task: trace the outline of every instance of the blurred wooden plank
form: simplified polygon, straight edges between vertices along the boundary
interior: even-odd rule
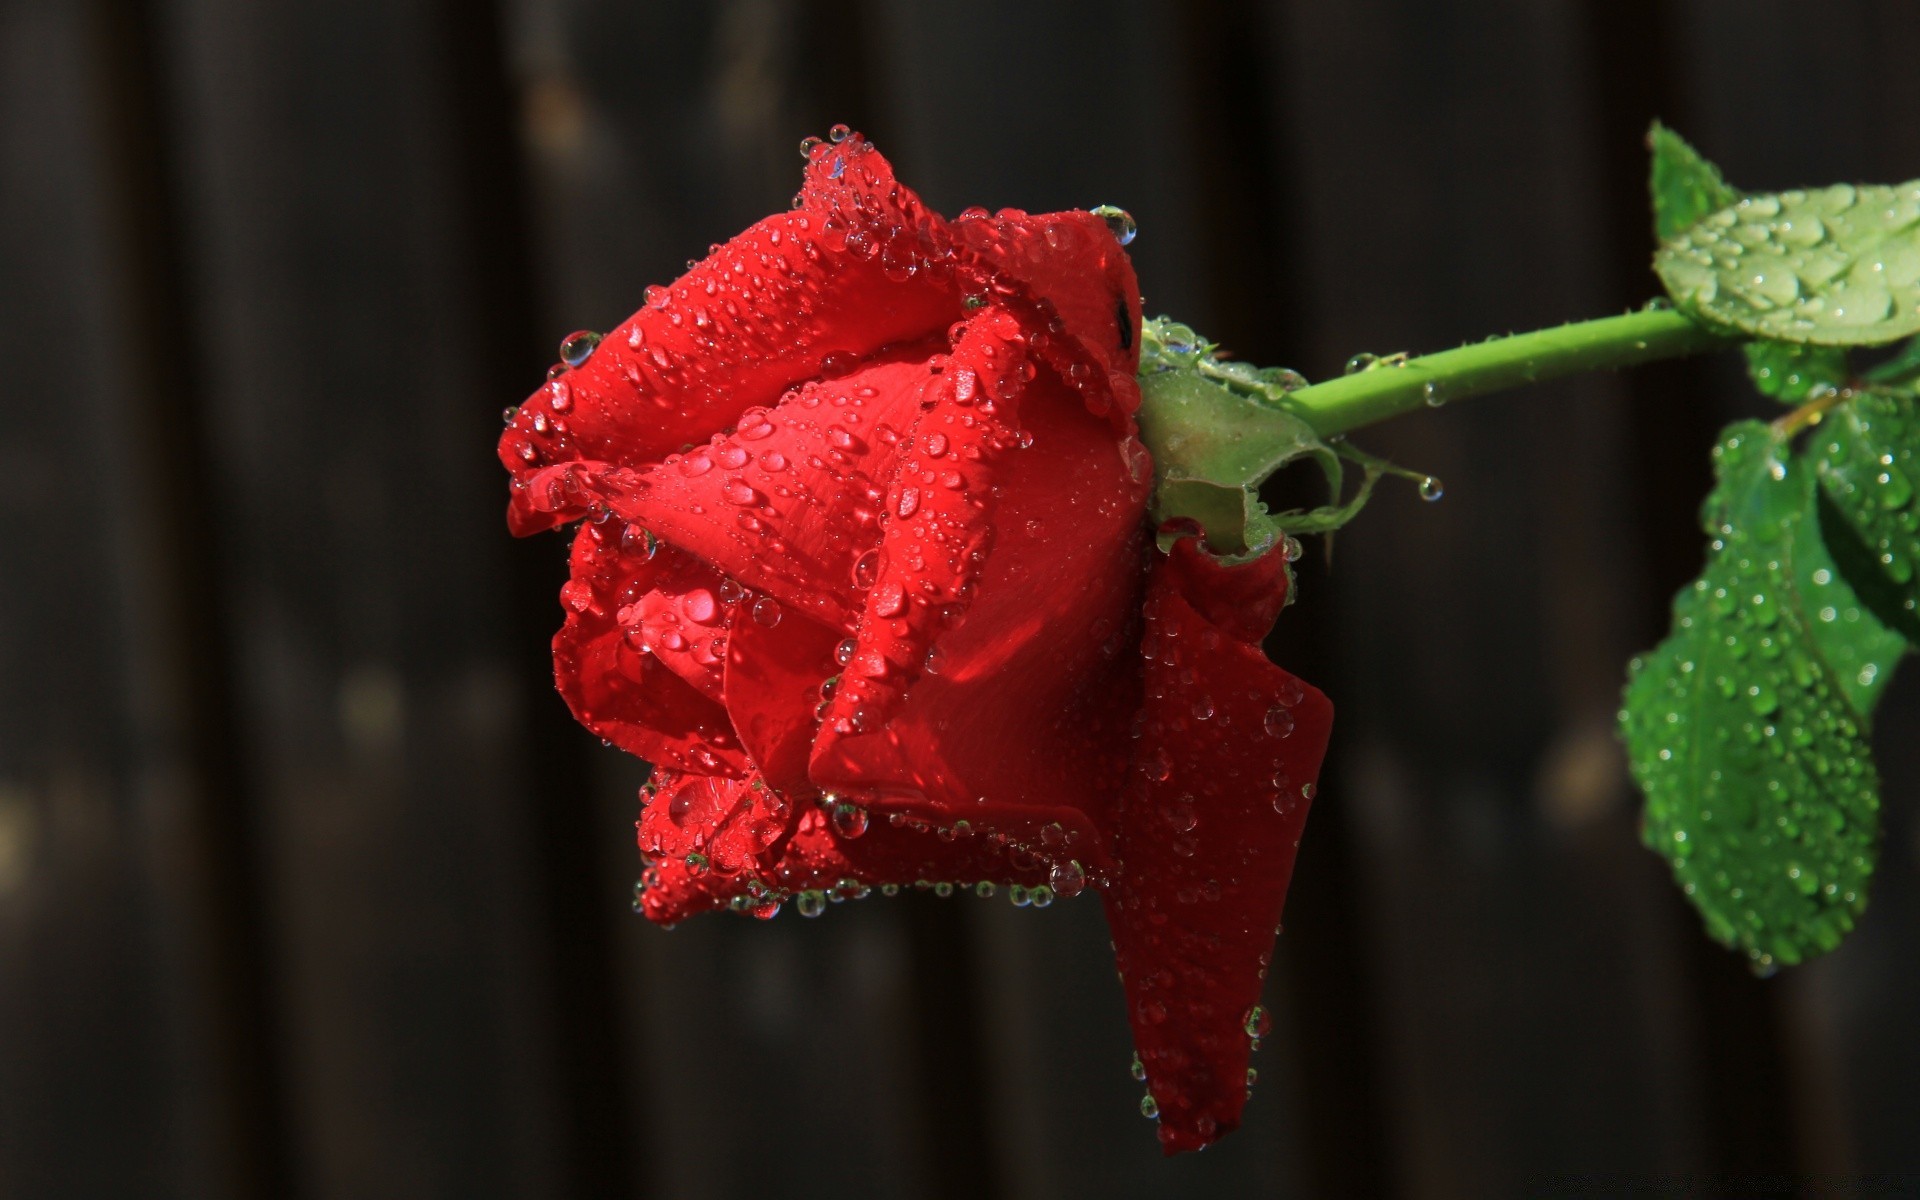
[[[0,494],[8,572],[0,577],[0,715],[0,1186],[9,1195],[222,1195],[248,1192],[271,1175],[271,1114],[256,1090],[245,1116],[233,1098],[260,1081],[248,1042],[255,1010],[245,995],[245,922],[210,923],[209,901],[245,888],[206,859],[210,788],[195,736],[206,730],[203,675],[182,664],[182,580],[158,557],[175,546],[180,495],[157,457],[156,420],[177,397],[181,360],[163,351],[163,314],[175,279],[144,239],[163,203],[143,189],[164,186],[144,107],[153,101],[132,5],[75,6],[15,1],[0,11],[5,99],[0,105],[0,254],[7,266],[0,335],[10,362],[37,366],[9,374],[1,435],[11,466]],[[235,1153],[239,1142],[259,1133],[261,1154]]]
[[[503,383],[479,374],[488,353],[463,230],[463,183],[439,10],[427,3],[249,5],[218,0],[171,3],[164,33],[179,91],[179,140],[195,169],[189,201],[200,319],[213,356],[207,384],[212,485],[220,491],[239,691],[255,738],[245,766],[260,804],[272,931],[279,945],[289,1098],[300,1119],[294,1153],[301,1188],[313,1194],[549,1195],[559,1191],[554,1081],[524,804],[529,803],[492,444]]]

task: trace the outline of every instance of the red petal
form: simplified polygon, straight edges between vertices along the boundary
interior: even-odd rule
[[[847,880],[869,887],[946,885],[971,886],[981,882],[1033,886],[1047,882],[1047,867],[1028,858],[1018,867],[1004,842],[982,836],[977,829],[904,818],[899,825],[870,813],[866,830],[855,838],[836,833],[824,809],[803,810],[794,836],[769,857],[769,876],[785,891],[836,890]]]
[[[823,626],[799,614],[783,615],[774,609],[771,624],[750,614],[733,624],[725,677],[725,696],[728,713],[747,753],[769,785],[791,799],[802,800],[815,795],[806,770],[815,733],[822,681],[839,671],[833,652],[844,636],[843,630]]]
[[[1189,536],[1155,566],[1146,603],[1145,700],[1133,769],[1118,818],[1118,881],[1105,894],[1136,1043],[1161,1118],[1160,1138],[1168,1154],[1198,1148],[1237,1126],[1246,1095],[1250,1013],[1258,1002],[1304,822],[1331,726],[1332,707],[1322,694],[1266,660],[1256,638],[1285,591],[1284,563],[1277,551],[1243,567],[1223,567]]]
[[[599,496],[624,519],[641,524],[666,540],[707,560],[743,583],[826,624],[852,627],[857,603],[855,563],[880,537],[880,512],[887,483],[896,470],[900,444],[919,416],[919,398],[929,378],[923,352],[908,351],[905,357],[891,354],[849,377],[807,384],[770,412],[752,410],[735,432],[645,472],[604,477]]]
[[[789,836],[794,822],[794,809],[755,778],[731,779],[663,771],[641,792],[644,805],[638,827],[638,845],[647,864],[638,898],[643,915],[656,922],[673,923],[695,913],[727,905],[737,897],[770,896],[761,861],[767,850]]]
[[[863,887],[998,884],[1040,885],[1048,880],[1047,867],[1025,858],[1019,866],[1005,844],[960,827],[937,828],[919,821],[863,823],[856,837],[837,832],[825,809],[811,804],[793,806],[755,777],[739,780],[665,772],[645,791],[637,838],[646,864],[638,903],[648,920],[671,924],[697,913],[745,902],[746,908],[766,912],[790,895],[814,890],[844,896]]]
[[[753,406],[770,404],[791,385],[858,361],[889,344],[941,331],[962,314],[947,225],[893,178],[890,165],[859,137],[814,152],[797,210],[767,218],[725,244],[667,289],[650,289],[649,303],[605,337],[584,363],[536,391],[518,411],[499,443],[499,456],[518,481],[549,464],[576,460],[640,468],[690,443],[702,443]],[[517,490],[510,513],[516,532],[531,532],[578,514],[541,512]]]
[[[951,225],[957,239],[1053,307],[1069,332],[1106,367],[1132,379],[1137,373],[1141,304],[1137,280],[1129,258],[1103,220],[1085,210],[1032,215],[1009,209],[990,217],[962,217]]]
[[[946,823],[961,818],[1010,836],[1034,852],[1079,859],[1090,872],[1106,861],[1098,833],[1124,773],[1128,729],[1138,705],[1137,622],[1149,467],[1124,453],[1107,422],[1091,416],[1051,372],[1041,370],[1020,399],[1020,419],[1032,447],[1004,455],[995,482],[1002,495],[994,521],[996,540],[963,621],[933,643],[937,669],[919,678],[887,725],[861,733],[823,733],[811,767],[816,784],[853,793],[885,795],[890,805]],[[1063,828],[1042,840],[1055,821]]]
[[[891,718],[908,688],[918,679],[936,634],[965,611],[989,549],[994,480],[1001,457],[1016,448],[1020,398],[1036,369],[1026,359],[1023,333],[1010,314],[987,308],[970,319],[941,375],[924,388],[925,402],[901,454],[884,502],[872,587],[866,591],[853,652],[827,715],[823,741],[878,728]]]
[[[625,628],[638,631],[644,647],[651,655],[714,702],[723,701],[722,672],[726,657],[730,611],[717,598],[727,579],[717,571],[683,553],[674,556],[688,563],[680,578],[646,593],[616,614]]]
[[[621,612],[633,618],[641,601],[711,586],[716,577],[709,566],[665,546],[652,550],[650,540],[622,537],[617,525],[584,525],[574,539],[572,577],[562,591],[567,617],[553,644],[556,685],[579,721],[594,733],[651,762],[698,771],[744,772],[747,764],[723,707],[653,655],[641,650],[637,620],[623,625]]]

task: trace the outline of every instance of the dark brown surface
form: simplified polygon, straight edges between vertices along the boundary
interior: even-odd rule
[[[1136,1108],[1121,999],[1095,901],[1017,912],[1000,899],[880,898],[766,924],[715,917],[663,934],[627,913],[636,768],[571,723],[545,678],[565,542],[507,540],[492,437],[567,330],[611,325],[706,246],[784,204],[798,182],[797,140],[841,119],[868,130],[935,206],[1128,206],[1149,310],[1180,314],[1252,358],[1328,375],[1355,351],[1419,350],[1635,305],[1651,294],[1639,133],[1662,114],[1750,186],[1920,176],[1919,13],[1900,0],[1730,4],[1395,0],[1361,3],[666,0],[0,0],[0,452],[0,1195],[30,1197],[1516,1195],[1583,1180],[1590,1195],[1685,1178],[1749,1192],[1761,1174],[1920,1181],[1920,893],[1911,798],[1920,778],[1920,670],[1896,683],[1880,723],[1889,830],[1873,910],[1837,955],[1763,982],[1711,945],[1638,834],[1610,721],[1624,659],[1659,635],[1669,594],[1694,571],[1711,431],[1760,406],[1729,362],[1676,364],[1410,417],[1361,440],[1448,482],[1437,506],[1389,485],[1328,564],[1316,554],[1269,649],[1334,695],[1340,720],[1267,996],[1278,1017],[1244,1129],[1207,1153],[1166,1163]]]

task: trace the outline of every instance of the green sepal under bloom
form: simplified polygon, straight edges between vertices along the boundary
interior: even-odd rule
[[[1151,514],[1157,525],[1185,518],[1200,523],[1212,552],[1235,561],[1259,556],[1291,534],[1332,532],[1352,518],[1365,503],[1381,470],[1369,464],[1354,497],[1338,503],[1345,479],[1343,455],[1287,404],[1287,396],[1308,383],[1300,374],[1283,368],[1261,368],[1217,357],[1218,347],[1185,325],[1160,316],[1143,322],[1139,381],[1142,389],[1141,437],[1153,455],[1156,482]],[[1321,468],[1335,503],[1317,508],[1270,513],[1258,497],[1259,484],[1279,468],[1305,457]]]

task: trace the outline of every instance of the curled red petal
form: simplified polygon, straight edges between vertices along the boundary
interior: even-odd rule
[[[1106,367],[1130,379],[1137,375],[1141,305],[1137,280],[1130,259],[1102,218],[1082,210],[1031,215],[1017,210],[1004,210],[992,216],[962,217],[951,224],[954,235],[962,245],[1023,285],[1035,298],[1046,302],[1061,320],[1063,328]]]
[[[822,787],[884,797],[887,806],[947,824],[958,818],[1014,838],[1030,850],[1079,860],[1089,872],[1105,863],[1107,816],[1123,774],[1128,732],[1139,702],[1138,625],[1150,469],[1050,371],[1041,369],[1020,398],[1020,424],[1026,448],[1007,451],[997,470],[996,537],[961,620],[932,641],[925,671],[887,722],[859,733],[824,729],[811,765],[814,782]]]
[[[851,366],[885,346],[943,330],[963,312],[946,223],[897,182],[887,161],[857,136],[812,155],[797,209],[765,219],[720,247],[669,287],[650,289],[648,304],[604,337],[583,363],[536,390],[517,411],[499,442],[499,458],[518,481],[557,462],[586,461],[640,468],[730,426],[750,407],[771,404],[788,386]],[[581,514],[579,510],[544,510],[517,488],[509,518],[516,533],[532,532]]]
[[[708,561],[746,585],[821,622],[851,629],[857,612],[859,559],[879,541],[887,482],[896,472],[901,445],[918,419],[921,394],[928,379],[924,351],[891,352],[846,377],[808,383],[771,410],[751,409],[734,431],[646,471],[602,475],[596,495],[619,516]]]
[[[1023,332],[1010,314],[987,308],[969,320],[940,376],[927,378],[910,435],[901,448],[880,515],[882,530],[851,653],[826,718],[823,741],[877,728],[890,719],[910,686],[919,678],[936,634],[966,611],[990,547],[994,483],[1000,458],[1016,449],[1020,398],[1036,370],[1026,358]]]
[[[752,608],[765,601],[747,600],[747,616],[735,618],[725,670],[724,691],[728,713],[746,751],[769,785],[790,798],[803,799],[816,793],[808,779],[808,760],[819,718],[822,682],[839,671],[834,654],[845,631],[819,624],[800,614],[763,609],[757,618]]]
[[[597,735],[651,762],[696,771],[741,774],[748,766],[724,707],[644,648],[637,615],[640,602],[650,596],[677,596],[711,585],[716,576],[706,564],[643,537],[626,536],[621,526],[611,523],[582,526],[573,541],[571,578],[561,591],[567,619],[553,641],[555,684],[578,720]]]
[[[1253,599],[1247,580],[1273,580],[1284,597],[1284,577],[1261,559],[1242,567],[1226,567],[1200,549],[1198,538],[1183,538],[1157,563],[1150,581],[1141,651],[1146,669],[1140,736],[1118,820],[1116,880],[1104,895],[1136,1044],[1160,1116],[1160,1138],[1167,1154],[1199,1148],[1239,1125],[1252,1035],[1262,1032],[1257,1004],[1333,715],[1325,696],[1265,659],[1255,631],[1271,599]],[[1244,609],[1230,613],[1232,595],[1243,597]]]
[[[757,775],[736,779],[669,771],[661,771],[642,792],[643,808],[637,829],[639,849],[647,863],[638,900],[642,915],[655,922],[674,923],[689,915],[745,900],[777,905],[764,873],[764,855],[791,835],[797,814],[789,803],[765,786]]]
[[[923,887],[940,884],[971,887],[982,882],[1034,886],[1047,882],[1049,869],[1042,863],[964,823],[941,824],[921,818],[862,813],[865,828],[858,836],[848,837],[837,831],[826,810],[817,808],[801,813],[794,835],[767,857],[767,876],[788,892],[844,890],[848,882],[867,887]]]

